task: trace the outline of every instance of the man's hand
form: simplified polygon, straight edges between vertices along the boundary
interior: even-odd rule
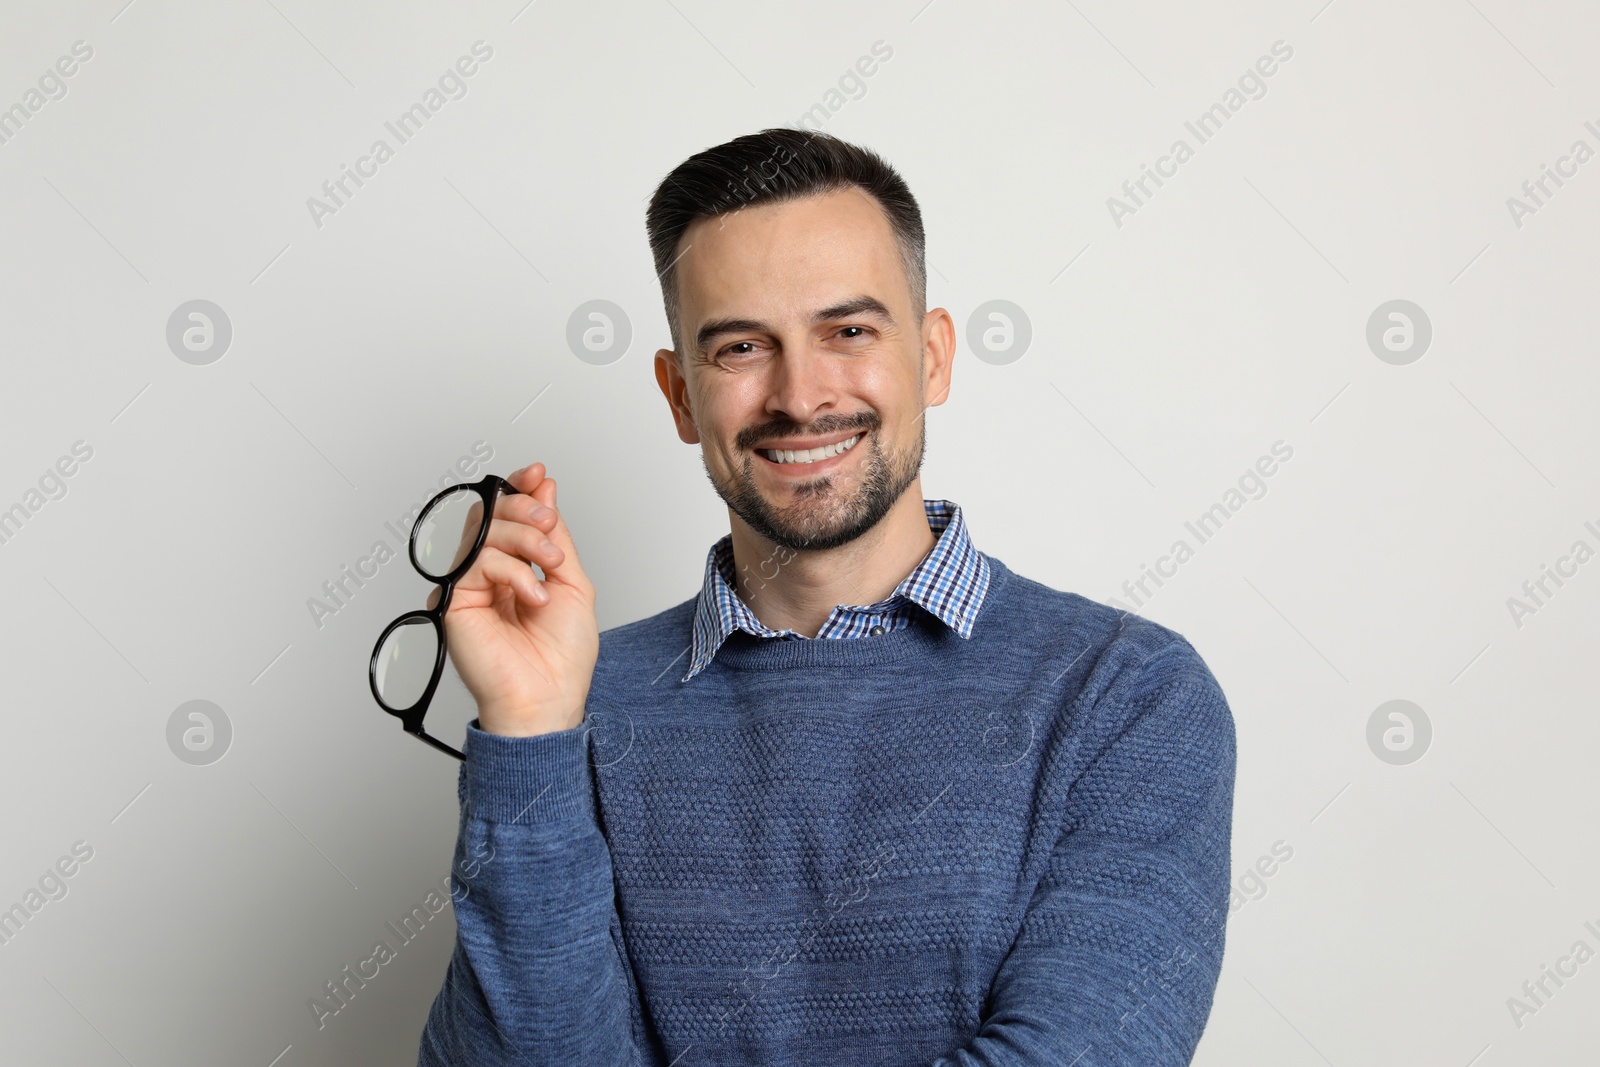
[[[457,583],[444,619],[449,655],[478,706],[480,727],[487,732],[510,736],[527,736],[574,728],[581,723],[597,657],[599,640],[594,588],[581,567],[569,532],[556,507],[556,484],[536,462],[507,478],[520,494],[499,496],[484,545],[468,572]],[[536,563],[546,576],[541,582],[529,563]],[[429,603],[437,604],[437,590]]]

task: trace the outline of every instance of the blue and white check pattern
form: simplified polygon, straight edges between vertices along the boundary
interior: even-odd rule
[[[990,565],[969,539],[959,506],[949,501],[923,499],[924,509],[937,542],[920,564],[884,600],[865,606],[837,605],[817,633],[816,639],[861,637],[898,630],[910,624],[917,606],[933,615],[965,639],[970,636],[990,581]],[[707,557],[706,574],[694,619],[689,670],[680,681],[687,682],[706,667],[732,631],[743,630],[755,636],[782,639],[808,639],[792,629],[774,630],[763,625],[735,591],[736,582],[731,533],[714,544]]]

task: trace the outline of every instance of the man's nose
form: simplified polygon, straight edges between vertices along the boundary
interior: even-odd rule
[[[835,377],[838,369],[829,355],[815,350],[803,342],[784,345],[775,361],[766,409],[768,414],[783,414],[798,425],[806,426],[821,412],[837,406],[838,392]]]

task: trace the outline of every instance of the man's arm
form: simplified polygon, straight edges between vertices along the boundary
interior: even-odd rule
[[[520,492],[498,496],[480,551],[456,588],[443,620],[450,659],[477,705],[480,718],[469,727],[460,779],[461,810],[453,882],[458,937],[452,960],[418,1044],[421,1067],[568,1064],[621,1067],[639,1064],[645,1036],[632,1032],[639,1004],[631,970],[625,962],[609,849],[599,827],[584,723],[599,644],[594,588],[583,570],[543,463],[533,463],[506,478]]]
[[[635,1045],[636,985],[620,946],[610,854],[595,817],[593,776],[583,727],[524,737],[505,737],[479,730],[475,721],[468,731],[460,782],[461,818],[453,872],[457,943],[443,985],[432,1006],[420,1042],[418,1067],[493,1067],[500,1064],[627,1067],[648,1062]]]
[[[993,981],[982,1027],[970,1044],[936,1061],[933,1067],[1038,1067],[1042,1065],[1162,1067],[1189,1064],[1207,1020],[1221,964],[1229,899],[1229,861],[1236,750],[1233,716],[1215,679],[1188,643],[1180,640],[1137,669],[1122,698],[1095,712],[1103,717],[1086,743],[1097,747],[1068,793],[1065,826],[1025,916],[1017,941]]]

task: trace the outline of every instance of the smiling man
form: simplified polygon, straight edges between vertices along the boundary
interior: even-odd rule
[[[698,446],[709,479],[728,509],[731,532],[710,548],[699,593],[658,615],[598,634],[590,584],[541,463],[510,476],[524,494],[500,499],[484,547],[444,616],[452,659],[479,706],[466,741],[456,859],[457,947],[421,1039],[419,1064],[705,1065],[814,1064],[973,1067],[1189,1063],[1208,1017],[1224,948],[1235,753],[1234,721],[1217,682],[1190,644],[1171,630],[1025,578],[975,546],[956,504],[920,495],[927,411],[948,398],[956,333],[945,309],[926,309],[921,212],[899,175],[875,154],[825,135],[770,129],[693,155],[660,183],[647,222],[674,347],[657,352],[654,369],[681,441]]]

